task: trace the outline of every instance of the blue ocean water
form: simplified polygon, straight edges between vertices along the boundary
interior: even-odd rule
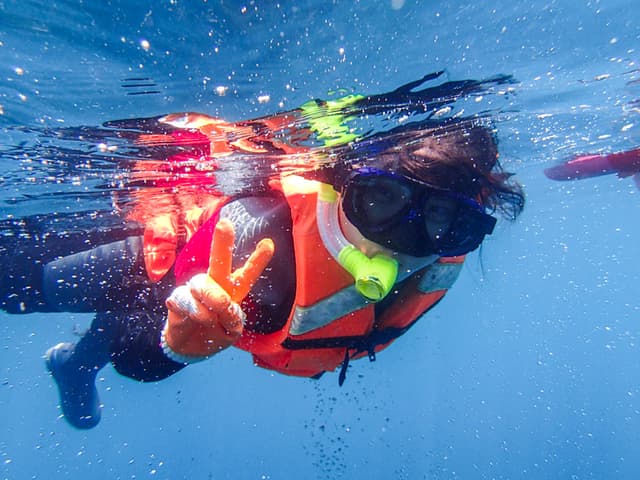
[[[334,374],[315,381],[286,377],[253,367],[247,354],[232,350],[157,384],[138,384],[117,375],[109,366],[101,372],[98,385],[104,406],[102,424],[87,433],[71,429],[59,415],[56,390],[41,359],[48,346],[71,338],[89,324],[90,316],[70,314],[15,316],[0,314],[0,478],[218,479],[361,478],[402,479],[637,478],[640,473],[640,369],[638,277],[638,190],[631,180],[611,176],[571,183],[554,183],[544,177],[543,169],[577,153],[615,151],[639,146],[639,114],[633,102],[640,94],[638,5],[632,0],[577,1],[573,0],[476,2],[387,0],[377,2],[139,1],[72,1],[0,0],[0,215],[79,208],[59,200],[31,203],[23,199],[69,186],[28,175],[56,144],[56,139],[41,140],[42,129],[101,124],[108,120],[194,110],[233,120],[265,115],[335,91],[380,93],[444,68],[450,81],[511,73],[519,82],[500,108],[498,127],[502,162],[526,187],[528,202],[524,213],[514,225],[502,222],[480,251],[471,255],[455,287],[437,308],[373,362],[354,362],[341,389]],[[71,187],[83,190],[81,178]]]

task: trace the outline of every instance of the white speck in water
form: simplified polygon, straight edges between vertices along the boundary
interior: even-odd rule
[[[437,118],[445,115],[452,111],[452,107],[448,106],[446,107],[444,107],[438,110],[434,113],[434,117]]]

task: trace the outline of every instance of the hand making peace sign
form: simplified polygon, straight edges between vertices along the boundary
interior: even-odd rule
[[[235,235],[233,225],[228,219],[221,219],[217,224],[214,232],[210,255],[208,272],[196,275],[185,285],[177,287],[167,300],[168,318],[164,333],[165,340],[172,352],[185,357],[197,359],[215,354],[236,342],[243,330],[244,314],[239,305],[249,292],[273,256],[275,246],[270,238],[261,240],[243,266],[232,272],[232,257]]]

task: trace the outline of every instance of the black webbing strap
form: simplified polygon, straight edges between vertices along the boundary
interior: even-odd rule
[[[414,323],[402,328],[398,328],[390,327],[380,331],[376,330],[367,335],[361,336],[346,336],[325,338],[298,340],[288,338],[282,343],[282,347],[291,350],[315,349],[332,348],[340,348],[355,349],[357,354],[363,352],[372,352],[376,346],[385,344],[397,338],[406,332]],[[375,356],[371,361],[375,360]]]
[[[339,386],[342,386],[346,379],[346,375],[350,359],[363,352],[367,352],[368,357],[370,361],[375,361],[376,357],[375,352],[375,348],[380,345],[384,345],[404,334],[416,321],[402,328],[390,327],[380,330],[374,331],[367,335],[361,336],[346,336],[329,338],[298,340],[288,338],[282,343],[282,347],[292,350],[332,348],[345,348],[345,356],[340,369],[338,380]],[[356,350],[351,356],[350,350]]]

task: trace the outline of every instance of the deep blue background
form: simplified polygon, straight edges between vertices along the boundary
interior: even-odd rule
[[[638,191],[631,180],[608,177],[566,184],[547,181],[541,170],[575,153],[626,149],[640,144],[640,119],[629,103],[639,96],[637,64],[640,33],[636,0],[445,2],[274,2],[100,1],[0,1],[0,151],[38,142],[37,135],[13,127],[98,125],[106,120],[192,110],[237,120],[295,106],[338,89],[363,93],[383,92],[444,67],[449,79],[482,78],[498,73],[512,74],[521,82],[503,107],[498,127],[504,165],[525,185],[529,199],[525,212],[513,226],[502,222],[479,254],[471,255],[457,284],[438,308],[374,362],[354,362],[345,387],[338,388],[336,374],[316,382],[281,376],[253,367],[247,354],[232,350],[155,385],[139,385],[105,368],[97,385],[105,405],[102,424],[90,432],[74,431],[58,415],[57,392],[43,365],[43,351],[87,325],[91,318],[82,315],[0,316],[0,478],[240,479],[339,478],[568,478],[638,478],[640,471],[640,369],[638,272]],[[2,199],[16,198],[43,187],[14,180],[15,169],[29,177],[24,165],[0,154]],[[158,94],[131,95],[130,77],[150,77]],[[0,207],[3,218],[24,208],[4,202]],[[214,93],[217,85],[229,88],[225,97]],[[271,102],[259,103],[258,96],[267,94]]]

